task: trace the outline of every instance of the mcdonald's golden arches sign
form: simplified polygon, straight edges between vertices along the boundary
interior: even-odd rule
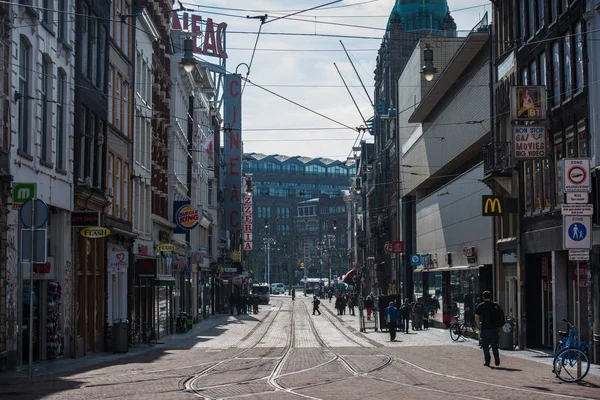
[[[487,195],[482,197],[482,216],[495,216],[502,215],[508,213],[518,213],[518,198],[503,198],[499,196],[491,196]]]

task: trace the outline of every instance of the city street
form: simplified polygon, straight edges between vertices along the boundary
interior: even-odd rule
[[[272,297],[270,306],[261,306],[259,314],[238,316],[218,315],[197,325],[189,333],[168,338],[152,348],[145,345],[126,354],[88,356],[77,360],[60,360],[36,365],[33,379],[27,378],[27,370],[0,374],[0,399],[85,399],[108,398],[149,399],[236,399],[366,399],[455,399],[600,399],[600,367],[594,364],[585,381],[579,384],[562,383],[552,374],[550,357],[542,352],[502,351],[501,366],[496,368],[483,368],[483,358],[475,340],[452,342],[447,330],[432,329],[405,334],[399,333],[395,342],[390,342],[388,332],[359,332],[358,315],[337,316],[332,303],[322,299],[320,315],[312,315],[311,297],[298,296],[294,302],[286,295]]]

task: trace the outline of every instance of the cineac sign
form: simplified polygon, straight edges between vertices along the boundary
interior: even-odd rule
[[[193,52],[196,54],[211,56],[220,58],[224,60],[228,58],[225,46],[226,33],[227,23],[221,23],[215,24],[211,18],[207,18],[204,22],[202,16],[185,12],[181,13],[173,12],[171,24],[171,29],[178,31],[185,31],[194,33],[194,41]]]

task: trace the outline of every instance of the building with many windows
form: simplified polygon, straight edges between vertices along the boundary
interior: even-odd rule
[[[244,154],[243,174],[251,178],[253,193],[253,249],[248,255],[249,267],[254,273],[254,279],[267,281],[266,268],[267,248],[263,246],[264,239],[274,238],[278,243],[269,247],[271,263],[274,267],[270,268],[270,282],[289,282],[302,277],[302,273],[296,268],[304,261],[308,274],[318,276],[321,271],[321,260],[332,263],[332,274],[336,275],[345,273],[348,262],[345,246],[346,242],[346,209],[341,190],[349,188],[351,177],[355,174],[353,166],[348,166],[337,160],[252,153]],[[327,260],[321,257],[329,252],[333,255]]]

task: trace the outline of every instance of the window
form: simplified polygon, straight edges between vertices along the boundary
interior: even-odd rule
[[[41,161],[50,162],[49,155],[51,154],[49,150],[52,139],[50,135],[50,127],[52,122],[50,104],[51,99],[52,77],[52,70],[51,63],[44,57],[42,60],[40,96],[41,96],[41,131],[40,154]]]
[[[523,68],[521,72],[521,83],[524,85],[528,85],[528,73],[527,68]]]
[[[86,132],[86,151],[84,156],[86,165],[86,177],[89,177],[92,185],[94,185],[94,173],[96,165],[95,162],[95,143],[97,135],[96,129],[97,125],[96,115],[92,113],[89,113],[88,124]]]
[[[82,45],[81,52],[81,64],[82,72],[86,77],[88,74],[88,52],[89,42],[88,44],[89,36],[88,22],[89,20],[89,11],[88,7],[85,3],[82,5],[81,28],[81,41]]]
[[[558,7],[559,9],[558,2],[561,0],[550,0],[551,2],[550,8],[551,14],[551,20],[553,21],[557,19],[558,15]]]
[[[568,35],[563,38],[563,48],[564,70],[564,97],[567,98],[571,96],[572,92],[572,79],[571,56],[571,36]]]
[[[523,0],[519,2],[521,6],[520,9],[520,22],[521,34],[521,38],[524,39],[528,36],[527,29],[527,17],[526,13],[527,1]]]
[[[29,44],[23,37],[20,39],[19,52],[19,93],[23,96],[18,103],[19,118],[18,125],[18,149],[24,153],[29,154],[29,101],[26,96],[30,96],[29,87],[30,50]]]
[[[128,82],[124,82],[123,89],[123,124],[122,133],[126,136],[131,136],[131,132],[129,130],[129,120],[130,104],[129,100],[130,96],[129,97],[130,86]]]
[[[540,28],[544,26],[545,24],[545,20],[544,22],[545,16],[545,9],[544,11],[545,5],[545,0],[537,0],[538,19],[538,23]]]
[[[121,192],[121,178],[122,160],[119,158],[116,159],[115,174],[114,195],[116,208],[115,206],[115,215],[117,218],[121,218],[121,209],[122,205]]]
[[[115,107],[113,124],[117,127],[117,129],[121,130],[121,123],[122,105],[121,100],[122,102],[121,96],[122,78],[121,74],[117,72],[116,74],[117,78],[116,77],[115,96],[115,101],[116,107]]]
[[[553,187],[551,180],[552,179],[551,168],[551,161],[548,159],[542,160],[544,171],[543,177],[544,181],[544,207],[547,208],[551,206],[551,200],[553,197],[552,191]]]
[[[213,182],[214,181],[210,180],[208,182],[208,189],[207,187],[208,193],[208,205],[211,206],[213,205]]]
[[[140,51],[136,52],[135,67],[136,75],[135,88],[136,92],[141,94],[141,85],[143,69],[144,67],[142,63],[142,56],[140,52],[138,52]]]
[[[108,72],[108,96],[109,94],[108,103],[108,119],[112,124],[113,120],[113,113],[114,103],[116,100],[116,98],[113,86],[114,67],[111,65],[109,65]]]
[[[106,51],[105,51],[107,36],[107,32],[105,26],[98,24],[98,63],[97,70],[98,68],[97,76],[94,82],[98,88],[102,91],[104,91],[104,70],[106,63]]]
[[[107,184],[106,186],[111,189],[109,189],[109,196],[112,196],[112,203],[108,210],[109,215],[113,215],[114,213],[115,202],[114,200],[114,178],[113,174],[114,162],[114,157],[112,153],[108,153],[107,179]],[[112,191],[113,192],[111,195],[110,191]]]
[[[575,138],[575,130],[574,126],[570,126],[565,130],[566,148],[566,158],[576,158],[578,155],[578,144]]]
[[[130,38],[129,40],[130,35],[130,31],[133,24],[125,22],[121,24],[123,27],[123,39],[120,45],[121,48],[127,57],[131,56],[130,55]],[[131,7],[128,1],[126,0],[125,3],[124,15],[131,15]]]
[[[531,62],[530,67],[530,81],[531,85],[538,85],[537,68],[537,63],[535,60]]]
[[[104,165],[103,165],[105,161],[102,152],[104,140],[104,131],[105,123],[99,118],[97,118],[97,134],[95,140],[95,153],[96,166],[95,170],[96,172],[95,187],[102,188],[103,175]]]
[[[42,17],[43,23],[48,29],[52,31],[54,22],[53,20],[54,0],[43,0],[43,15]]]
[[[58,27],[57,31],[58,35],[58,39],[64,42],[68,41],[67,40],[66,24],[67,12],[67,0],[57,0],[58,4],[58,12],[57,19]]]
[[[543,176],[542,169],[541,160],[534,160],[533,162],[534,186],[535,184],[534,191],[534,208],[537,209],[542,208],[543,200]]]
[[[80,118],[79,146],[78,163],[79,161],[78,170],[78,180],[83,183],[85,176],[85,168],[86,156],[85,158],[86,150],[86,137],[87,115],[87,110],[85,107],[81,107],[79,118]]]
[[[586,120],[580,120],[577,125],[577,130],[579,146],[579,157],[589,157],[588,136],[586,126]]]
[[[528,14],[529,18],[529,34],[530,36],[534,36],[536,31],[536,7],[537,0],[529,0]]]
[[[554,157],[555,155],[554,164],[556,167],[555,183],[556,203],[562,203],[562,189],[563,169],[561,163],[558,161],[565,157],[564,156],[562,139],[561,132],[559,132],[554,134]]]
[[[560,55],[559,42],[554,42],[552,46],[552,73],[553,81],[552,79],[553,102],[554,105],[559,105],[561,97],[560,95],[561,89],[561,64]]]
[[[89,40],[89,63],[90,61],[89,69],[86,73],[86,75],[91,81],[95,85],[98,78],[98,56],[99,52],[98,47],[98,21],[95,15],[90,15],[88,24],[89,30],[88,38]]]
[[[546,60],[546,56],[545,52],[544,52],[540,54],[539,62],[540,68],[539,84],[548,86],[547,77]]]
[[[579,21],[575,27],[575,89],[580,91],[583,87],[584,83],[584,68],[583,45],[582,25]]]
[[[562,0],[562,12],[564,12],[568,10],[569,4],[569,0]]]
[[[128,178],[129,172],[129,165],[125,163],[123,165],[123,219],[129,220],[129,182]]]
[[[66,105],[66,88],[67,80],[65,72],[62,70],[58,71],[57,87],[56,120],[56,167],[65,170],[65,135],[66,125],[65,123],[66,119],[65,115]]]

